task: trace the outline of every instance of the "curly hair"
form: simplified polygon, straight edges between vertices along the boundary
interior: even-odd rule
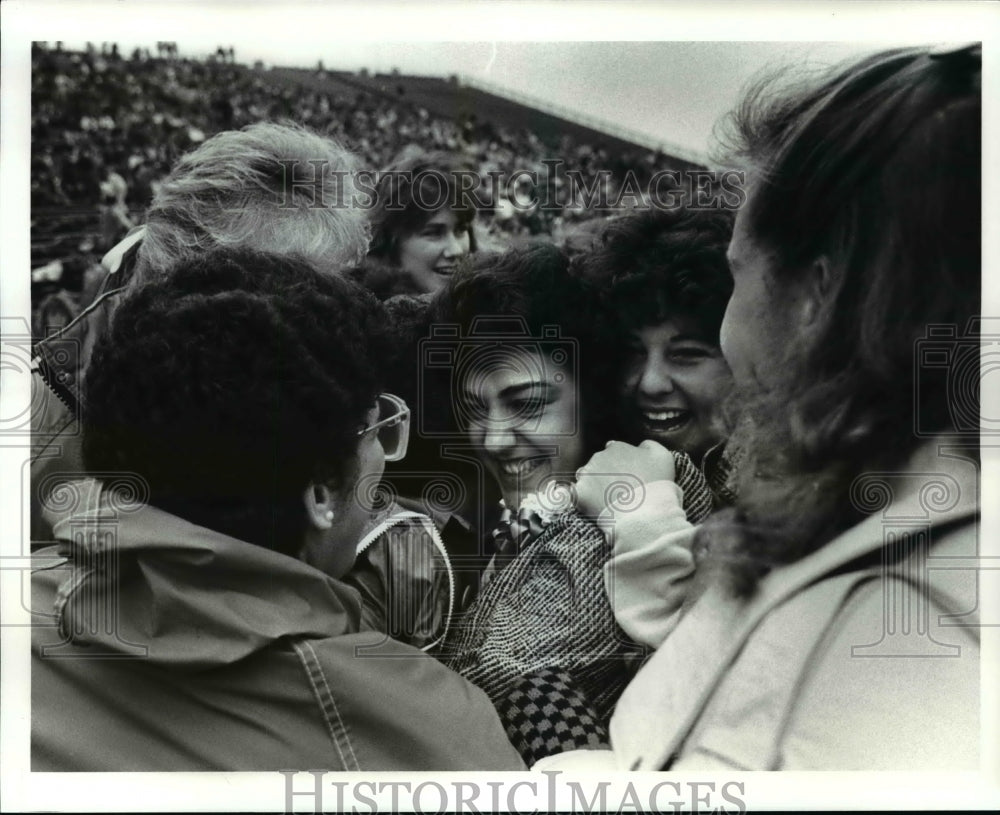
[[[354,186],[357,158],[332,139],[293,123],[261,122],[236,131],[221,132],[181,158],[159,188],[147,213],[146,233],[138,253],[133,285],[137,286],[160,275],[179,263],[214,248],[248,248],[280,254],[301,254],[320,265],[337,269],[359,263],[368,248],[369,226],[364,208],[348,205],[360,190]]]
[[[726,210],[662,209],[655,208],[628,215],[610,222],[603,232],[601,245],[578,260],[578,270],[600,289],[603,309],[616,334],[626,334],[638,327],[656,325],[672,317],[683,316],[693,320],[703,338],[718,346],[720,326],[733,288],[726,253],[733,227],[733,213]]]
[[[835,69],[820,83],[782,90],[771,77],[752,88],[729,122],[732,154],[748,166],[753,182],[744,217],[750,236],[775,259],[770,282],[777,291],[821,255],[829,260],[832,293],[819,316],[815,340],[790,347],[778,381],[764,393],[740,394],[742,417],[736,440],[742,451],[737,511],[719,517],[702,529],[698,549],[725,567],[739,593],[750,593],[765,572],[813,552],[863,517],[849,499],[849,486],[859,473],[901,467],[918,446],[913,417],[920,415],[923,431],[946,432],[954,429],[948,368],[916,371],[914,352],[931,325],[951,325],[964,332],[980,309],[981,235],[981,48],[970,47],[939,55],[922,48],[888,50]],[[978,416],[978,391],[961,396],[974,402]]]
[[[217,250],[184,263],[123,299],[109,330],[97,343],[84,385],[85,402],[83,455],[89,471],[135,471],[148,481],[152,503],[193,522],[286,554],[297,555],[306,521],[302,492],[314,481],[341,487],[349,483],[356,465],[357,435],[380,390],[387,349],[384,311],[374,296],[350,281],[319,271],[305,260],[240,250]]]
[[[385,301],[401,295],[422,295],[423,290],[412,276],[399,267],[391,265],[369,255],[360,265],[347,271],[346,276],[373,292],[380,301]]]
[[[420,153],[394,163],[380,173],[376,187],[375,201],[371,212],[372,238],[368,256],[398,266],[400,241],[419,231],[440,209],[447,208],[454,212],[457,223],[468,235],[470,254],[477,251],[475,232],[472,225],[477,211],[470,200],[461,194],[461,175],[476,175],[473,166],[459,156],[444,152]]]

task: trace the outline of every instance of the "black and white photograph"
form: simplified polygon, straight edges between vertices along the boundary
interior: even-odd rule
[[[1000,808],[1000,480],[1000,285],[988,271],[998,262],[998,6],[979,2],[711,2],[31,3],[9,0],[3,9],[0,461],[2,488],[0,781],[7,811],[598,812]]]

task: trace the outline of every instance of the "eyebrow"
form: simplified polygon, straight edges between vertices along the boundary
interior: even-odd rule
[[[498,394],[498,399],[507,399],[519,396],[526,392],[530,392],[536,390],[541,390],[544,396],[555,390],[558,390],[558,386],[547,382],[534,380],[528,382],[513,384],[502,389]],[[480,393],[463,388],[463,396],[467,399],[471,398],[476,399],[480,398]]]
[[[671,344],[685,342],[694,342],[715,347],[718,344],[710,338],[702,334],[692,333],[680,333],[670,336],[669,341]],[[639,330],[631,331],[631,339],[636,342],[640,342]]]
[[[687,342],[696,342],[700,344],[706,344],[710,345],[714,344],[709,339],[704,336],[690,333],[686,334],[682,333],[672,336],[670,340],[672,343]]]
[[[497,394],[501,398],[509,398],[519,396],[526,392],[540,390],[547,394],[558,386],[542,381],[530,381],[505,387]]]

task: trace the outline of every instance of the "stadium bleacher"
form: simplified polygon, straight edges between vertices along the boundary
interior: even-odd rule
[[[563,238],[573,225],[601,215],[551,174],[543,160],[557,158],[589,183],[604,172],[612,191],[630,171],[641,181],[660,168],[682,170],[698,166],[686,157],[665,154],[651,146],[538,107],[459,77],[428,77],[244,65],[236,62],[232,49],[219,48],[215,54],[196,59],[180,56],[175,43],[157,43],[156,54],[142,48],[123,55],[112,42],[78,51],[63,50],[60,43],[34,43],[32,59],[31,252],[33,307],[57,291],[78,299],[85,286],[86,272],[132,223],[139,223],[158,183],[178,157],[214,133],[266,119],[290,119],[336,137],[360,156],[364,166],[376,171],[388,165],[404,148],[445,149],[466,154],[484,175],[496,170],[536,172],[554,207],[542,212],[504,209],[500,200],[485,218],[501,245],[527,235]]]

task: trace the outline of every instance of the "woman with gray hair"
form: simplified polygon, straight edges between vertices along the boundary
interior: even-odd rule
[[[358,165],[356,157],[332,139],[295,124],[266,122],[216,135],[181,159],[160,186],[147,213],[145,235],[137,256],[136,284],[202,252],[216,247],[254,249],[283,255],[298,254],[326,268],[344,269],[359,263],[367,251],[369,231],[365,209],[355,206],[359,192],[353,185]]]

